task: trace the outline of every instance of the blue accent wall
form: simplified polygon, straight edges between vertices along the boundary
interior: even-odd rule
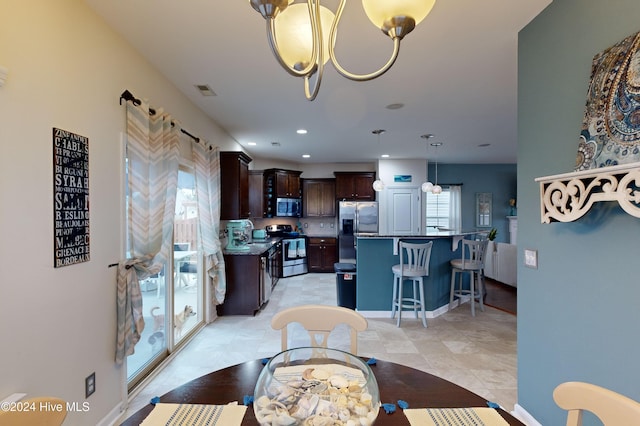
[[[509,198],[517,198],[517,166],[513,164],[438,164],[438,183],[443,184],[462,184],[462,198],[461,202],[462,218],[462,230],[476,229],[475,214],[476,193],[492,193],[492,227],[496,228],[498,232],[496,242],[509,242],[509,223],[506,217],[509,213]],[[430,179],[435,180],[435,164],[430,162],[428,172]]]
[[[640,29],[640,0],[555,0],[519,34],[518,143],[518,403],[543,425],[565,424],[566,412],[557,407],[551,394],[558,384],[572,380],[585,381],[606,387],[640,401],[640,368],[638,362],[640,351],[640,280],[636,269],[640,252],[640,219],[629,216],[613,203],[603,203],[577,222],[541,224],[539,187],[534,178],[573,171],[593,56]],[[530,269],[523,266],[523,248],[538,249],[538,269]],[[584,426],[601,424],[589,415]]]

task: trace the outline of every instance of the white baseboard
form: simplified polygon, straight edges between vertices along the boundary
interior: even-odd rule
[[[391,318],[391,311],[362,311],[358,310],[358,312],[366,318]],[[447,304],[431,311],[425,311],[426,318],[435,318],[449,311],[449,305]],[[469,300],[469,296],[463,296],[463,300]],[[455,300],[453,306],[456,307],[458,303],[458,300]],[[409,312],[413,312],[408,310],[404,310],[403,313]]]
[[[537,420],[526,411],[523,407],[518,404],[515,404],[514,409],[511,414],[526,425],[529,426],[542,426]]]
[[[122,414],[122,410],[121,408],[123,404],[119,403],[99,422],[98,421],[97,426],[115,426],[120,424],[122,420],[121,418]]]

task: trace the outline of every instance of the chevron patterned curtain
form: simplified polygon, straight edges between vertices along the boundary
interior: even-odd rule
[[[201,248],[205,258],[205,266],[206,272],[205,276],[208,299],[206,322],[210,322],[214,320],[215,305],[220,304],[224,301],[226,290],[224,262],[221,245],[219,238],[220,224],[220,171],[219,148],[207,147],[200,143],[193,143],[192,148],[192,156],[195,166],[195,179],[198,207],[198,214]]]
[[[149,105],[144,102],[137,106],[128,100],[127,105],[128,212],[128,248],[129,258],[118,265],[117,292],[117,329],[116,362],[121,365],[126,356],[132,354],[144,327],[144,321],[142,311],[142,299],[139,281],[159,272],[164,264],[170,257],[177,186],[179,159],[179,131],[177,126],[172,126],[171,117],[158,109],[151,115]]]

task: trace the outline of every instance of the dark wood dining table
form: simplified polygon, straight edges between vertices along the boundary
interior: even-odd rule
[[[397,405],[398,400],[406,401],[410,408],[450,408],[487,407],[487,400],[460,386],[428,373],[388,361],[377,360],[371,367],[378,384],[381,403],[396,403],[396,411],[388,415],[382,408],[375,422],[375,426],[394,426],[409,425],[409,421]],[[214,404],[226,404],[235,400],[242,404],[245,395],[253,395],[255,383],[263,367],[262,360],[255,360],[228,367],[202,376],[180,386],[160,397],[160,403]],[[126,426],[139,425],[148,415],[155,406],[148,404],[120,424]],[[252,406],[248,406],[241,425],[254,426],[258,424]],[[502,409],[498,409],[499,414],[511,425],[525,425]]]

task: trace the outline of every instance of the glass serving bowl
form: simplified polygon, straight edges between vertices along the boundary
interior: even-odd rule
[[[379,412],[380,406],[379,390],[374,374],[368,365],[355,355],[335,349],[308,347],[301,347],[283,351],[270,359],[261,372],[255,387],[253,407],[258,422],[262,425],[306,425],[319,426],[339,424],[364,426],[373,424]]]

